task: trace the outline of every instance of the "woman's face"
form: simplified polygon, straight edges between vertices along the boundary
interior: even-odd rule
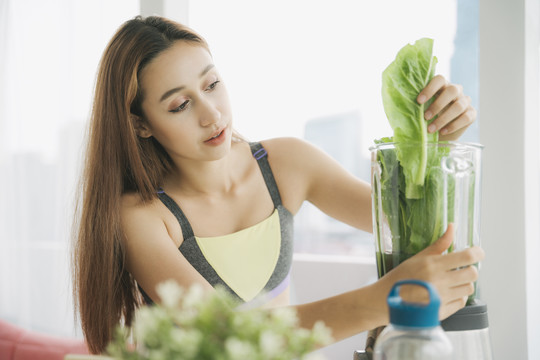
[[[202,161],[216,160],[224,156],[230,150],[232,130],[231,112],[228,95],[224,85],[208,51],[203,46],[183,41],[177,41],[174,45],[153,59],[141,72],[140,81],[143,96],[142,109],[146,120],[139,132],[139,136],[147,137],[152,136],[160,143],[174,160],[188,159]]]

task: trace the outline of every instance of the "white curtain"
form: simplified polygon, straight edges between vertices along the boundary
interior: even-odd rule
[[[140,2],[132,0],[100,1],[66,0],[43,1],[39,0],[0,0],[0,317],[26,328],[58,335],[70,336],[79,333],[74,325],[69,267],[69,247],[75,186],[80,168],[84,132],[90,110],[95,75],[101,53],[115,30],[124,21],[138,14]]]

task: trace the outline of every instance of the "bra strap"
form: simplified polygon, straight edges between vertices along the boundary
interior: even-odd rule
[[[262,173],[265,182],[275,207],[282,205],[282,203],[278,188],[274,177],[268,161],[268,155],[266,149],[258,142],[251,142],[250,145],[252,153],[254,157],[257,161]]]
[[[173,214],[176,218],[180,224],[182,230],[183,238],[184,239],[194,238],[194,233],[190,224],[185,215],[181,209],[176,202],[161,189],[160,189],[157,194],[159,198],[163,203]]]

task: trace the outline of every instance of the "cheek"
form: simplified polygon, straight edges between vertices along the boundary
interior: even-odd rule
[[[193,134],[193,130],[188,127],[190,126],[180,126],[170,126],[160,129],[159,134],[160,139],[156,138],[159,142],[161,138],[163,142],[169,144],[167,145],[173,146],[178,143],[180,144],[184,143],[191,137],[190,134]]]
[[[183,146],[181,145],[188,143],[190,138],[192,138],[193,131],[190,127],[190,123],[177,119],[166,119],[166,121],[155,121],[151,123],[152,127],[152,135],[165,149],[178,148]]]
[[[231,112],[231,106],[229,96],[227,91],[225,90],[224,89],[221,95],[220,93],[219,103],[219,107],[222,113],[230,114]]]
[[[193,149],[195,145],[192,137],[187,136],[186,132],[177,132],[173,130],[162,133],[156,134],[154,137],[168,154],[173,157],[180,156],[184,155],[188,153]]]

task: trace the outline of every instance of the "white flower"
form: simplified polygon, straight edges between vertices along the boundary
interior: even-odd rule
[[[157,285],[156,290],[164,306],[171,309],[177,307],[183,294],[182,288],[178,285],[176,281],[170,279]]]
[[[331,329],[326,326],[323,321],[317,321],[314,326],[312,330],[313,334],[313,336],[316,342],[321,345],[326,345],[330,344],[333,340],[331,332]]]
[[[149,354],[149,360],[169,360],[170,357],[168,353],[167,349],[155,349],[150,353]]]
[[[183,300],[183,306],[186,308],[192,308],[196,306],[202,302],[204,298],[204,291],[201,285],[199,284],[195,284],[190,287],[190,288],[185,296]]]
[[[232,320],[232,329],[239,333],[255,333],[264,328],[269,324],[266,314],[261,311],[255,311],[237,311],[234,316]]]
[[[270,330],[265,330],[261,335],[259,340],[261,352],[270,358],[274,357],[281,353],[285,348],[285,340],[283,336],[274,332]]]
[[[304,360],[326,360],[326,356],[325,358],[321,353],[312,353],[303,357]]]
[[[190,326],[196,321],[199,314],[200,313],[196,310],[198,309],[188,308],[183,308],[179,310],[172,313],[171,316],[176,323],[181,324],[185,326]]]
[[[297,326],[298,322],[297,314],[293,308],[281,307],[283,308],[277,308],[272,311],[272,318],[273,322],[277,325],[283,326],[285,328],[291,328]]]
[[[194,358],[197,354],[201,345],[201,342],[203,338],[203,334],[197,329],[192,329],[186,330],[178,328],[171,329],[171,334],[172,344],[170,344],[171,349],[183,354],[188,359]]]
[[[142,307],[137,311],[136,320],[134,324],[134,329],[133,327],[135,337],[141,339],[145,338],[147,333],[157,332],[157,323],[155,319],[155,316],[151,308],[147,307]]]
[[[225,347],[227,355],[230,359],[239,360],[250,360],[256,357],[257,353],[252,344],[248,342],[243,341],[235,337],[229,337],[225,342]]]

